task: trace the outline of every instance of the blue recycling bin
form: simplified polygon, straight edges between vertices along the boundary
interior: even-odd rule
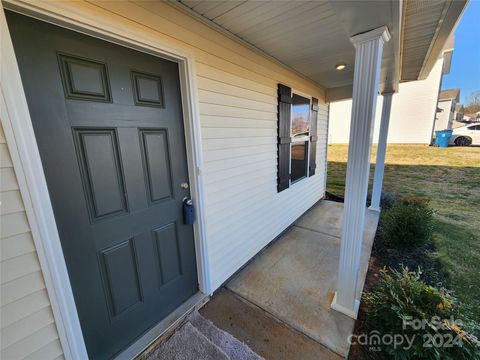
[[[449,143],[449,140],[452,134],[452,130],[442,130],[440,131],[435,131],[435,145],[442,148],[447,148]]]

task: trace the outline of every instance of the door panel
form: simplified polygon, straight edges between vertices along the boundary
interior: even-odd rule
[[[140,130],[140,138],[142,150],[142,155],[149,197],[149,201],[153,203],[170,198],[172,194],[172,189],[170,167],[170,153],[168,147],[167,131],[163,129],[156,130]]]
[[[89,100],[111,102],[111,99],[106,64],[99,62],[63,54],[58,54],[58,58],[64,87],[67,98],[82,100]]]
[[[130,239],[126,241],[115,245],[100,252],[101,256],[101,261],[104,268],[104,285],[109,296],[108,297],[112,317],[118,316],[128,309],[142,301],[141,288],[139,278],[138,267],[135,253],[133,239]]]
[[[74,135],[76,142],[77,155],[88,202],[89,203],[90,217],[92,221],[96,221],[106,217],[122,214],[128,212],[125,195],[124,178],[121,168],[118,144],[116,132],[114,129],[74,129]]]
[[[160,285],[166,284],[175,279],[182,274],[181,258],[179,248],[179,244],[176,226],[176,223],[170,223],[153,231],[156,247],[160,270]]]
[[[110,359],[161,320],[198,290],[192,226],[182,224],[182,199],[190,195],[188,189],[181,189],[180,184],[188,179],[178,68],[177,64],[7,11],[7,19],[12,37],[57,224],[85,340],[90,357],[97,359]]]

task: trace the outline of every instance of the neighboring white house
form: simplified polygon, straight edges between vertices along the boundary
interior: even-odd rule
[[[454,120],[459,122],[463,121],[464,113],[464,105],[462,104],[457,104],[455,109],[455,113]]]
[[[466,121],[464,113],[464,105],[462,104],[457,104],[455,110],[454,118],[452,124],[452,129],[455,128],[460,127],[465,125],[465,121]]]
[[[464,114],[463,119],[466,122],[479,122],[480,120],[480,112],[476,112],[478,113],[468,114]]]
[[[438,97],[442,81],[442,76],[449,73],[453,48],[449,47],[437,61],[427,79],[399,84],[399,91],[392,98],[391,112],[388,139],[388,143],[402,143],[427,144],[431,143],[433,124],[435,117]],[[330,103],[329,140],[329,144],[344,144],[349,142],[350,119],[351,113],[352,99]],[[373,139],[374,143],[378,143],[383,96],[378,97]],[[448,42],[453,45],[453,40]]]
[[[460,89],[452,89],[442,90],[440,93],[438,103],[436,116],[434,126],[434,131],[442,130],[451,129],[454,121],[456,117],[456,113],[457,105],[459,101],[460,97]]]

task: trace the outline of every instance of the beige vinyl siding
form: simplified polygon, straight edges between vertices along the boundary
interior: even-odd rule
[[[25,212],[12,163],[1,125],[0,128],[0,350],[0,358],[5,360],[28,359],[40,359],[45,360],[58,358],[63,354],[41,271]]]

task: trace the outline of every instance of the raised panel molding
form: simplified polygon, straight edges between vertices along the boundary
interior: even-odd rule
[[[142,151],[142,156],[149,201],[155,203],[172,197],[172,189],[171,166],[170,156],[168,142],[168,134],[166,129],[143,129],[139,131]]]
[[[132,84],[134,95],[134,100],[136,105],[147,106],[164,107],[164,101],[162,80],[160,76],[132,71],[131,74],[132,80]]]
[[[137,260],[133,240],[132,238],[121,243],[100,251],[100,259],[104,274],[104,285],[112,317],[118,316],[142,301],[142,294]]]
[[[106,64],[96,61],[64,54],[58,54],[59,62],[66,98],[80,100],[85,100],[107,102],[111,102],[111,95],[107,69]]]
[[[154,244],[157,252],[160,275],[160,286],[168,283],[178,277],[182,275],[182,267],[179,240],[176,227],[176,223],[171,223],[153,230]]]
[[[120,158],[116,131],[113,129],[74,129],[74,135],[82,180],[86,191],[87,199],[91,221],[95,221],[129,212],[128,211],[126,192]]]

